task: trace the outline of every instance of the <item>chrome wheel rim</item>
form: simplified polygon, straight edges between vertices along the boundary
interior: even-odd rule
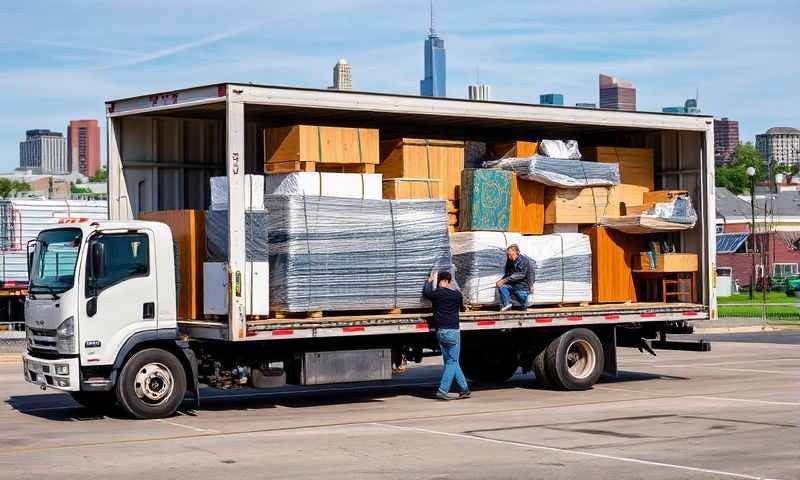
[[[137,373],[134,380],[134,389],[137,396],[140,400],[152,405],[158,405],[166,401],[171,395],[174,389],[174,379],[171,371],[163,364],[154,362],[142,366]]]
[[[595,368],[596,362],[596,354],[594,349],[588,341],[581,339],[576,339],[571,342],[568,347],[566,352],[566,363],[570,375],[577,379],[584,379],[591,375]]]

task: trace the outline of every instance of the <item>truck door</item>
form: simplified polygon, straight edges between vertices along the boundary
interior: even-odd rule
[[[81,357],[85,365],[107,365],[113,363],[117,353],[126,340],[134,333],[147,330],[155,331],[158,327],[157,302],[156,265],[154,261],[153,234],[149,231],[140,230],[115,233],[99,233],[90,238],[84,268],[85,280],[78,312]]]

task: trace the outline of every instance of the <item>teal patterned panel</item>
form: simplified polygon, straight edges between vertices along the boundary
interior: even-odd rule
[[[462,172],[462,181],[460,205],[459,229],[463,231],[508,231],[509,227],[513,172],[497,169],[467,169]]]

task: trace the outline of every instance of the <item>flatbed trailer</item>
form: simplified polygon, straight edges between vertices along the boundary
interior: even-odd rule
[[[70,392],[79,402],[92,407],[116,402],[136,418],[157,418],[174,413],[188,391],[199,406],[199,384],[225,389],[245,386],[267,388],[287,383],[306,385],[391,378],[392,367],[439,352],[428,311],[323,314],[320,318],[267,318],[246,315],[245,174],[264,174],[264,129],[295,124],[376,128],[388,138],[424,138],[505,142],[527,138],[577,139],[580,145],[651,148],[655,153],[655,188],[688,191],[699,217],[695,228],[671,234],[680,251],[698,255],[694,303],[641,303],[535,307],[522,311],[475,310],[462,313],[462,368],[472,381],[505,381],[518,369],[534,372],[542,386],[571,390],[589,389],[603,373],[616,374],[616,346],[705,350],[709,345],[669,342],[667,334],[692,332],[692,323],[715,319],[714,273],[715,246],[713,117],[564,107],[225,83],[107,101],[110,222],[79,225],[42,232],[33,263],[47,255],[46,246],[67,235],[78,252],[74,284],[59,284],[25,303],[30,346],[24,360],[27,381]],[[165,224],[137,220],[143,212],[209,208],[209,177],[222,175],[228,177],[228,314],[178,319],[173,236]],[[109,247],[129,263],[146,262],[107,285],[104,281]],[[138,258],[137,252],[147,252],[148,259]]]

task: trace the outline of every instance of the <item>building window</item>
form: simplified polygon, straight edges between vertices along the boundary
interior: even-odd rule
[[[718,267],[716,270],[717,276],[721,276],[728,277],[732,276],[732,268],[730,267]]]
[[[716,232],[717,233],[724,233],[724,226],[723,224],[719,224],[715,226]]]
[[[798,263],[773,263],[773,277],[778,278],[782,278],[794,276],[798,274]]]

